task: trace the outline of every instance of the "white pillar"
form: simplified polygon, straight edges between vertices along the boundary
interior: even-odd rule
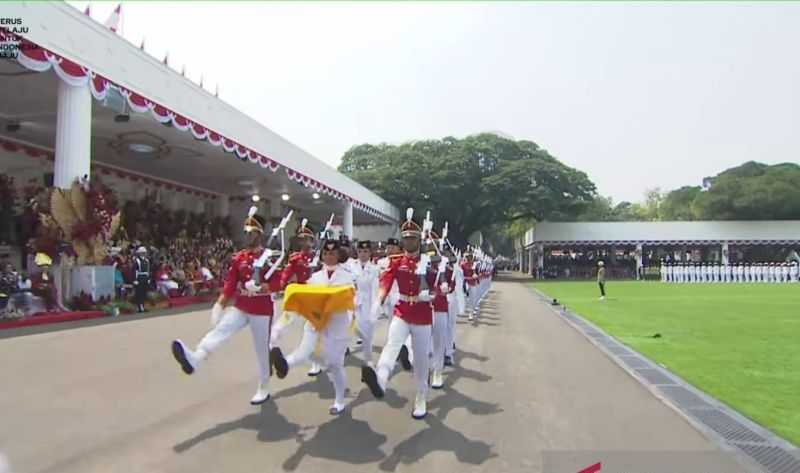
[[[57,80],[58,84],[57,114],[54,173],[54,186],[63,189],[70,188],[75,179],[90,175],[91,129],[91,113],[92,99],[88,86],[70,86],[61,80]]]
[[[643,266],[643,244],[636,244],[636,278],[638,281],[641,277],[641,269]]]
[[[344,205],[343,220],[343,231],[348,237],[353,238],[353,207],[352,202],[346,201]]]
[[[538,244],[536,248],[537,252],[537,270],[544,271],[544,248],[543,244]]]
[[[218,196],[218,215],[221,217],[228,217],[230,214],[230,201],[229,196],[225,195],[220,195],[222,196]]]

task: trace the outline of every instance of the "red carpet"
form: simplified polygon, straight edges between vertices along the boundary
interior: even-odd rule
[[[202,295],[200,296],[189,296],[170,298],[168,299],[170,308],[177,307],[181,307],[195,304],[208,303],[212,302],[217,296],[212,295]]]
[[[107,314],[102,311],[83,311],[81,312],[67,312],[47,313],[39,315],[35,315],[16,320],[0,321],[0,330],[30,326],[54,323],[79,320],[92,319],[106,316]]]

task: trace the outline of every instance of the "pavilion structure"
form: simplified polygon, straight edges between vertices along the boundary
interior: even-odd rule
[[[593,276],[597,261],[603,260],[614,277],[641,277],[645,269],[659,266],[662,261],[675,262],[707,262],[725,264],[743,262],[780,262],[795,258],[800,247],[800,221],[673,221],[665,222],[540,222],[526,233],[523,245],[519,246],[517,252],[518,263],[523,271],[539,277],[560,278],[584,278]]]

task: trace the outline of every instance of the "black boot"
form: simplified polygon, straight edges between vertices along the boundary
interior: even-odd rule
[[[403,344],[398,355],[398,360],[401,364],[404,370],[409,371],[412,369],[412,365],[409,359],[409,353],[407,347]]]
[[[270,351],[270,361],[278,378],[282,379],[286,377],[288,373],[288,364],[280,348],[276,347]]]

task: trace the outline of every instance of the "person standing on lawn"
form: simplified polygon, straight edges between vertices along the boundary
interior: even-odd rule
[[[605,292],[606,272],[603,261],[599,261],[598,264],[597,279],[598,285],[600,289],[601,295],[600,299],[601,301],[605,300]]]

